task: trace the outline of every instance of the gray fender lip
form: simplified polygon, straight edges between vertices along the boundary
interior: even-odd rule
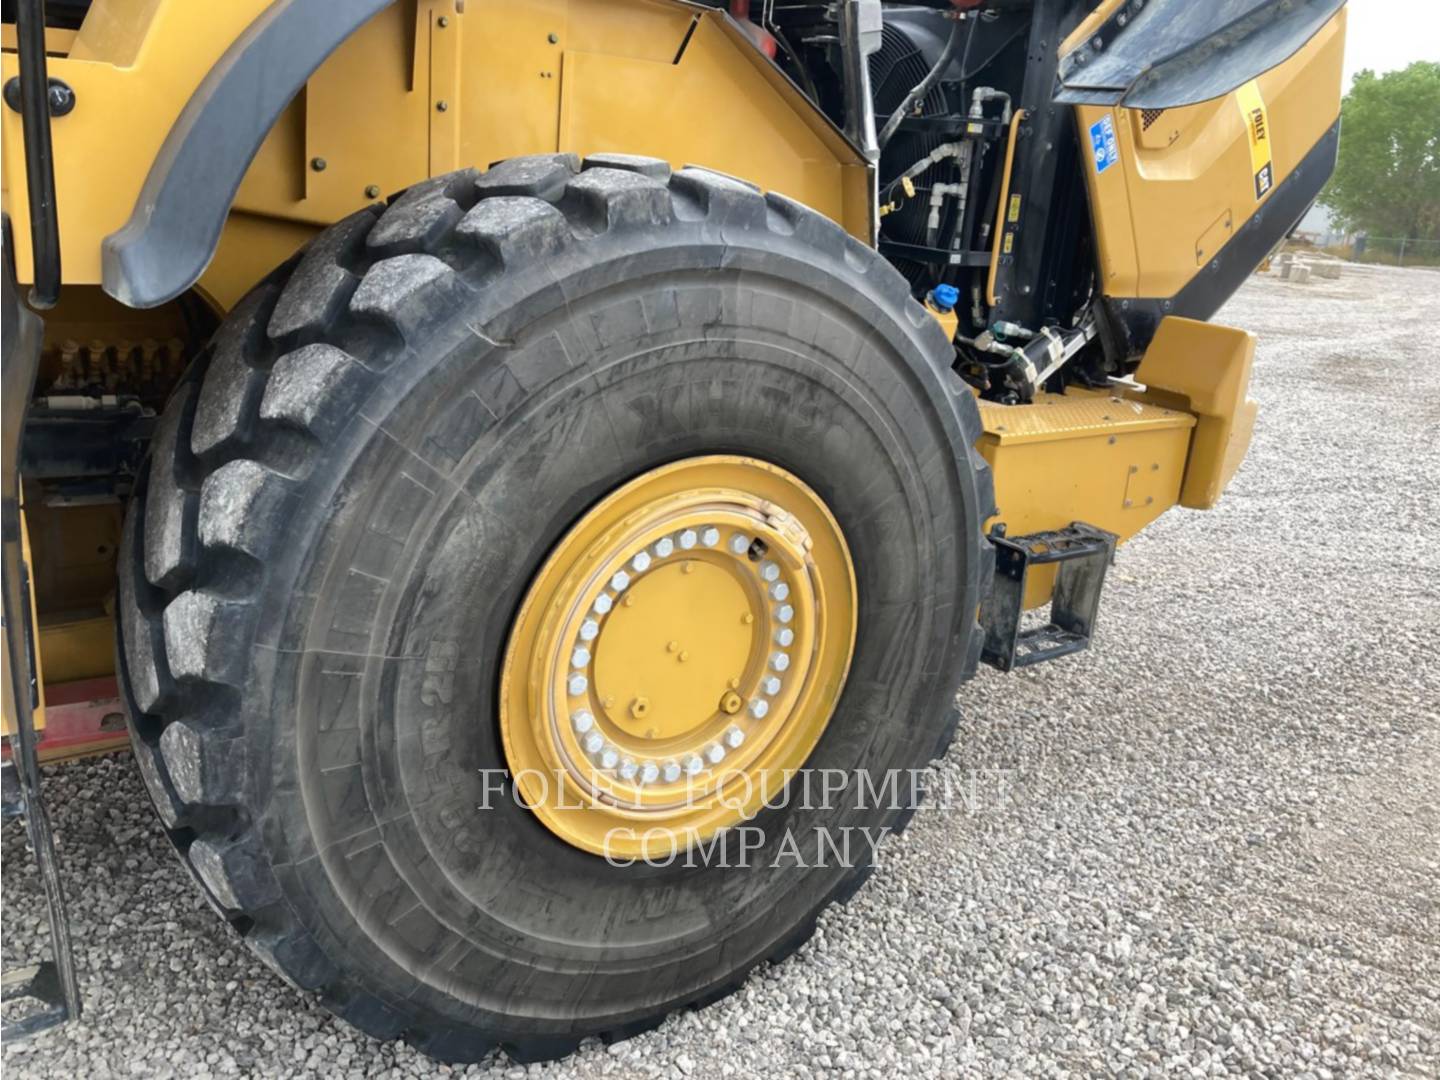
[[[246,171],[271,127],[314,72],[347,37],[394,0],[275,0],[235,41],[197,87],[168,134],[150,170],[127,223],[102,242],[102,285],[105,292],[130,307],[151,308],[173,299],[196,282],[210,263],[230,208]]]

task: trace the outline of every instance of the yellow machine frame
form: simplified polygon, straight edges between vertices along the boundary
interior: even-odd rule
[[[870,242],[876,221],[871,164],[723,13],[676,0],[402,0],[370,19],[319,68],[272,129],[248,169],[215,254],[195,289],[220,314],[325,225],[431,175],[530,153],[619,151],[708,166],[804,201]],[[1126,539],[1171,506],[1210,507],[1244,455],[1255,413],[1245,396],[1254,341],[1242,331],[1166,318],[1137,372],[1145,392],[1041,398],[1027,406],[984,405],[981,450],[994,469],[1000,514],[1012,535],[1089,521]],[[1279,185],[1337,115],[1344,11],[1298,54],[1234,94],[1152,118],[1114,108],[1123,168],[1087,172],[1104,292],[1111,297],[1172,297],[1263,206],[1267,193],[1255,191],[1255,102],[1264,110],[1271,183]],[[76,108],[51,122],[65,296],[92,294],[91,308],[120,307],[101,295],[101,241],[125,224],[163,143],[190,97],[226,51],[267,8],[271,0],[96,0],[80,31],[48,31],[49,72],[75,89]],[[65,678],[112,669],[103,616],[92,613],[41,636],[42,664]],[[4,202],[13,223],[17,278],[33,281],[21,124],[2,109]],[[17,74],[13,28],[7,26],[0,80]],[[1081,130],[1107,110],[1086,106],[1075,109]],[[1106,0],[1093,16],[1097,26],[1117,0]],[[1084,43],[1084,25],[1063,48]]]

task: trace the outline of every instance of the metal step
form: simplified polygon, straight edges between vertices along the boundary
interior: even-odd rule
[[[996,526],[989,537],[996,549],[996,566],[993,587],[981,605],[981,623],[986,635],[981,658],[1004,672],[1083,651],[1093,638],[1106,569],[1113,562],[1116,535],[1078,521],[1063,529],[1011,538],[1004,535],[1003,526]],[[1032,567],[1057,565],[1048,623],[1028,628],[1022,626],[1027,581]]]

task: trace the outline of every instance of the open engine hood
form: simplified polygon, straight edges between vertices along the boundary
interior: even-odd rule
[[[1196,104],[1230,92],[1292,56],[1344,6],[1344,0],[1127,0],[1093,33],[1073,45],[1060,62],[1056,101],[1068,104],[1115,105],[1136,109],[1164,109]]]

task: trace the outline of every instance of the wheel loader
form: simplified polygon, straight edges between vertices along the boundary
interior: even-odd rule
[[[6,983],[39,1004],[8,1036],[77,1016],[80,1005],[38,761],[102,744],[119,715],[161,825],[207,901],[277,973],[362,1030],[449,1060],[557,1058],[586,1038],[621,1039],[721,997],[804,942],[828,904],[851,897],[874,867],[873,845],[843,858],[785,857],[796,836],[899,833],[961,722],[956,694],[982,661],[1013,674],[1088,647],[1115,548],[1171,508],[1211,508],[1243,458],[1253,426],[1251,334],[1207,321],[1311,206],[1337,157],[1344,0],[784,0],[6,0],[3,27],[5,684],[8,810],[24,812],[48,898],[55,955]]]

